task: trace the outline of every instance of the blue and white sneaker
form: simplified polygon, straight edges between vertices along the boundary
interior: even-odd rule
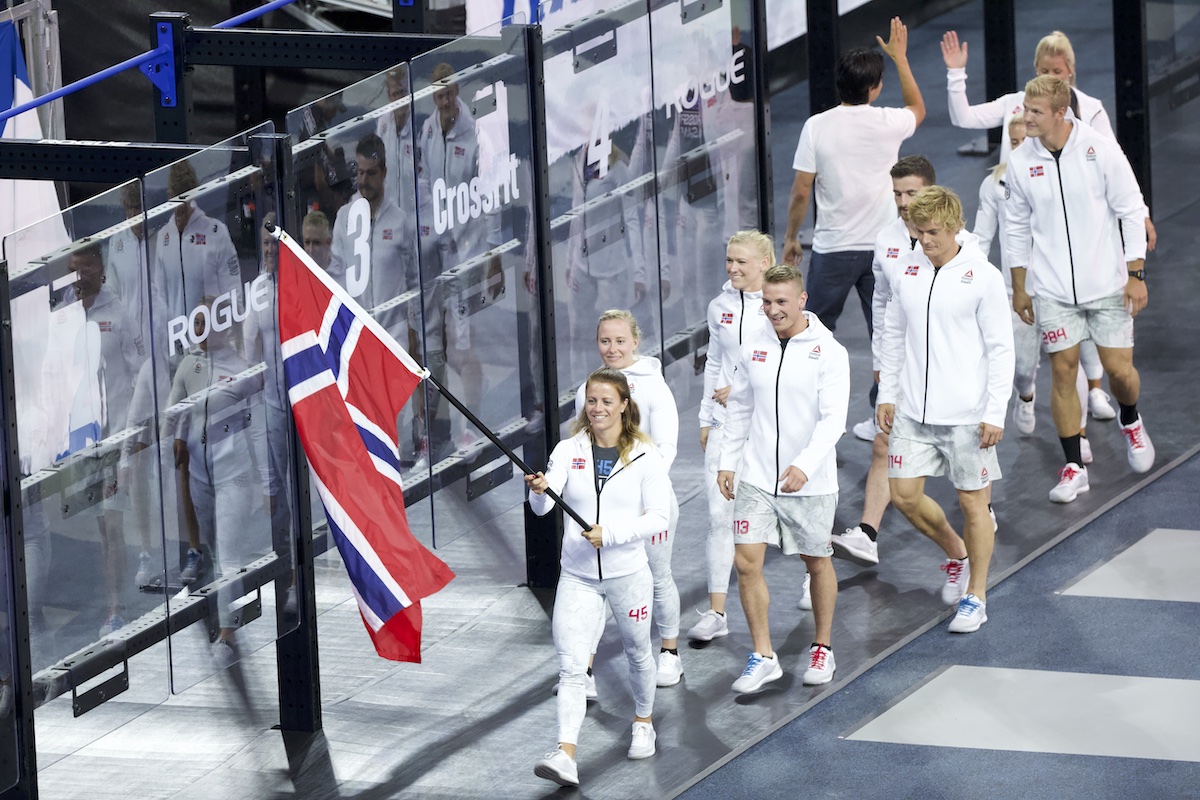
[[[782,678],[783,672],[776,656],[767,657],[753,651],[749,656],[747,664],[742,674],[732,685],[733,691],[740,693],[750,693],[758,690],[765,684]]]
[[[968,593],[959,601],[956,615],[949,624],[948,631],[952,633],[967,633],[977,631],[983,623],[987,622],[986,603],[978,598],[973,594]]]

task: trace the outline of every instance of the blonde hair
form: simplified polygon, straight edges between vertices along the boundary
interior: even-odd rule
[[[803,275],[796,267],[785,264],[776,264],[769,269],[764,273],[763,280],[764,284],[768,284],[793,283],[797,284],[801,292],[805,292],[805,285]]]
[[[630,452],[636,442],[650,442],[649,438],[640,431],[640,413],[637,403],[632,399],[628,379],[620,370],[603,366],[590,374],[585,385],[585,396],[588,387],[597,383],[606,384],[614,388],[622,401],[627,401],[626,409],[621,413],[621,430],[618,440],[618,452],[622,465],[628,465]],[[573,435],[585,430],[594,442],[585,402],[585,406],[572,424],[571,431]]]
[[[1061,79],[1050,75],[1042,75],[1027,82],[1025,89],[1025,96],[1026,102],[1029,98],[1040,99],[1047,99],[1050,103],[1051,111],[1056,112],[1066,108],[1070,105],[1071,97],[1071,90],[1068,84]]]
[[[1075,77],[1076,69],[1075,54],[1072,46],[1067,36],[1060,31],[1053,31],[1039,41],[1035,53],[1034,68],[1036,73],[1038,62],[1045,58],[1062,57],[1066,61],[1070,74],[1070,85],[1074,86],[1076,82]]]
[[[1026,127],[1023,115],[1018,114],[1010,119],[1006,127],[1010,135],[1019,127],[1024,135]],[[999,183],[1006,172],[1007,166],[1007,161],[997,164],[991,171],[991,176],[995,182]]]
[[[729,238],[727,246],[737,245],[746,247],[757,253],[760,257],[766,260],[768,268],[775,266],[775,246],[772,237],[760,231],[751,229],[737,231]]]
[[[961,201],[955,192],[942,186],[931,186],[923,189],[918,192],[908,206],[908,219],[915,224],[919,222],[932,222],[948,230],[958,231],[964,229],[963,210]]]
[[[640,328],[635,317],[630,311],[622,309],[609,309],[602,313],[597,324],[597,339],[599,336],[599,327],[605,322],[618,320],[626,322],[629,326],[632,338],[640,343],[642,337]]]

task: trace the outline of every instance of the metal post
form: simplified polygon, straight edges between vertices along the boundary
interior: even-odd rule
[[[322,729],[322,720],[313,557],[313,545],[308,466],[293,424],[289,428],[292,457],[291,513],[294,535],[292,542],[296,564],[294,575],[298,620],[297,628],[278,638],[276,642],[280,721],[280,729],[285,733],[312,733]],[[264,196],[273,197],[278,226],[298,231],[301,220],[296,212],[296,196],[291,147],[285,134],[260,134],[250,137],[252,161],[264,167]],[[287,582],[284,576],[276,580],[277,609],[281,615],[287,591]]]
[[[767,33],[766,0],[751,0],[751,8],[753,32],[750,59],[755,115],[755,141],[758,182],[759,230],[772,234],[774,228],[773,189],[773,171],[770,132],[770,96],[767,64],[769,51]]]
[[[1014,0],[984,0],[984,44],[986,97],[995,98],[1018,90],[1014,6]],[[1007,136],[1007,131],[998,128],[987,131],[989,151],[1000,145],[1001,137]]]
[[[1116,34],[1114,44],[1114,64],[1117,114],[1115,119],[1117,136],[1128,158],[1141,187],[1146,203],[1153,209],[1152,188],[1152,174],[1149,108],[1149,79],[1147,55],[1147,0],[1113,0],[1113,23]]]
[[[807,25],[808,67],[810,98],[810,116],[825,111],[838,105],[839,101],[836,85],[836,67],[840,54],[839,17],[837,0],[807,0]]]
[[[190,24],[189,14],[161,12],[150,15],[150,38],[152,49],[168,42],[174,49],[174,93],[168,94],[155,87],[154,92],[155,131],[156,141],[186,143],[191,141],[191,121],[193,105],[186,55],[185,33]]]
[[[544,59],[541,25],[525,26],[528,75],[531,152],[530,172],[532,181],[533,243],[536,259],[537,309],[540,323],[541,371],[544,423],[539,439],[526,444],[528,458],[544,465],[557,440],[561,422],[558,404],[559,390],[558,386],[554,289],[549,201],[550,195],[543,65]],[[562,519],[558,513],[537,517],[526,503],[525,520],[527,582],[533,588],[548,588],[556,585],[558,578],[560,545],[563,533]]]
[[[261,67],[251,66],[235,66],[232,71],[232,78],[235,118],[235,127],[239,130],[247,129],[268,118],[267,108],[265,71]],[[259,7],[259,0],[230,0],[230,11],[235,17]],[[262,29],[262,20],[260,16],[246,23],[247,28]]]
[[[8,365],[0,374],[0,476],[3,498],[4,530],[8,535],[0,557],[4,557],[8,580],[7,592],[0,602],[7,606],[10,624],[9,637],[13,676],[15,735],[15,754],[7,751],[0,755],[0,762],[15,757],[16,785],[3,794],[5,798],[36,800],[38,793],[31,658],[20,469],[13,363],[12,330],[12,315],[7,263],[0,261],[0,364]]]

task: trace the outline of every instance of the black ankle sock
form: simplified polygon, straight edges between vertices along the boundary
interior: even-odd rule
[[[827,651],[832,652],[831,647],[827,644],[813,641],[809,647],[824,647]]]
[[[586,674],[590,677],[593,676],[593,668],[588,666]]]
[[[859,527],[868,537],[872,542],[876,541],[878,532],[874,527],[864,522],[860,522]]]
[[[1077,465],[1082,465],[1081,446],[1081,436],[1077,434],[1067,437],[1060,437],[1060,441],[1066,458],[1067,463],[1073,463]]]
[[[1128,406],[1119,403],[1119,417],[1121,426],[1129,426],[1136,422],[1138,418],[1138,412],[1136,403]]]
[[[659,652],[668,652],[674,655],[678,655],[678,648],[668,648],[662,647]]]

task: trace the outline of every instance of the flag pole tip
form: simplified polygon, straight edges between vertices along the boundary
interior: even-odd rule
[[[264,223],[264,228],[268,233],[273,234],[276,232],[277,228],[276,224],[272,221],[268,220]]]

